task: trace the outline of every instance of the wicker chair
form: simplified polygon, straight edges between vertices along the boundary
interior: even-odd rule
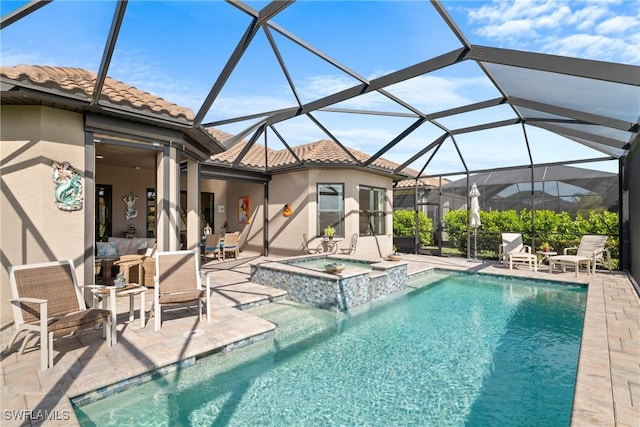
[[[146,249],[143,254],[135,254],[123,255],[113,264],[120,267],[119,272],[124,274],[127,281],[127,283],[136,283],[143,286],[150,287],[154,287],[155,261],[155,255],[157,244],[156,244],[151,248]]]
[[[203,301],[206,301],[206,312],[207,322],[210,322],[210,303],[211,299],[210,286],[210,281],[207,275],[205,282],[205,289],[202,288],[201,279],[198,266],[198,250],[186,251],[160,252],[156,254],[156,268],[153,312],[155,319],[155,330],[159,332],[162,322],[162,306],[182,305],[198,301],[198,313],[201,319]]]
[[[112,326],[111,311],[93,308],[88,309],[77,281],[75,270],[71,260],[15,266],[9,267],[11,289],[13,298],[11,301],[16,329],[5,351],[9,352],[21,331],[26,331],[28,335],[24,339],[19,354],[23,353],[31,334],[40,335],[41,369],[45,370],[53,366],[53,341],[54,333],[69,333],[103,324],[107,344],[112,346]]]

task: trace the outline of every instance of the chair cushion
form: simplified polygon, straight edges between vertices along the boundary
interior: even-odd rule
[[[109,310],[97,309],[90,309],[73,312],[59,317],[49,319],[48,331],[64,332],[76,330],[85,326],[94,325],[97,323],[101,323],[106,322],[107,318],[112,314]]]
[[[117,248],[118,246],[116,242],[97,242],[97,257],[102,258],[117,258],[119,255]]]
[[[205,296],[206,291],[202,289],[195,289],[193,290],[168,294],[161,294],[159,300],[160,304],[172,304],[183,303],[197,300]]]

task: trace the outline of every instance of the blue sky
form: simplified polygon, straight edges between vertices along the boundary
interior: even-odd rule
[[[243,12],[223,1],[130,1],[108,75],[197,112],[250,20]],[[640,1],[548,1],[528,0],[524,1],[443,1],[444,6],[467,38],[473,44],[640,65]],[[461,47],[428,1],[298,1],[284,10],[274,22],[366,79],[372,79]],[[1,32],[0,59],[3,66],[26,64],[66,66],[98,70],[115,5],[115,1],[65,1],[57,0],[5,29]],[[260,30],[206,117],[205,122],[296,105],[295,100],[264,33]],[[475,64],[466,62],[391,86],[387,90],[427,113],[498,97],[498,93]],[[312,55],[277,32],[271,32],[304,103],[356,84],[358,80]],[[414,121],[408,118],[317,112],[314,116],[346,145],[373,154]],[[471,170],[529,163],[520,125],[477,133],[460,135],[457,140]],[[528,129],[534,162],[545,162],[598,157],[602,154],[541,130]],[[436,126],[426,124],[384,156],[400,164],[443,133]],[[328,137],[304,116],[275,127],[293,146]],[[513,117],[511,109],[503,106],[442,121],[447,127],[456,128]],[[341,107],[380,111],[407,112],[380,94],[370,94],[335,105]],[[461,170],[461,164],[454,145],[448,140],[425,172],[435,174]],[[25,2],[1,2],[2,16]],[[267,144],[276,150],[283,147],[271,132],[267,133]],[[615,171],[618,165],[609,163],[583,166]],[[243,123],[219,128],[234,133],[252,123]],[[257,10],[269,2],[246,2]],[[426,157],[411,166],[419,170]]]

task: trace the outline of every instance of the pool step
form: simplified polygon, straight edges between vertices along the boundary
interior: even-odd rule
[[[220,285],[212,287],[212,298],[211,302],[213,306],[221,306],[232,307],[241,310],[270,303],[281,300],[286,298],[287,292],[283,290],[251,282],[242,282],[233,284]]]

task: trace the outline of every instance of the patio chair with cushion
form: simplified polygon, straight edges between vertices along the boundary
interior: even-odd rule
[[[537,256],[533,253],[530,246],[523,243],[522,233],[509,233],[501,233],[502,237],[502,243],[498,249],[499,259],[503,264],[508,265],[510,270],[513,269],[513,263],[527,263],[530,270],[533,266],[533,271],[537,271]]]
[[[550,256],[550,267],[552,272],[555,265],[559,265],[564,273],[568,265],[574,268],[576,277],[577,277],[581,266],[585,266],[588,274],[595,273],[597,264],[606,266],[611,271],[610,255],[605,246],[608,236],[602,235],[584,235],[578,247],[565,248],[562,255]],[[575,251],[575,254],[570,255],[569,252]]]
[[[210,321],[210,305],[211,298],[209,277],[205,281],[205,286],[203,290],[198,264],[198,250],[186,251],[160,252],[156,254],[156,268],[153,311],[155,319],[155,330],[159,332],[162,322],[162,307],[180,305],[196,302],[198,303],[198,313],[201,320],[204,301],[206,305],[206,314],[207,322]]]
[[[358,237],[358,233],[354,233],[351,238],[349,246],[345,248],[340,248],[340,250],[343,254],[350,255],[354,253],[355,254]]]
[[[204,257],[205,261],[209,258],[224,260],[224,250],[221,250],[221,246],[222,238],[220,234],[207,234],[204,245]]]
[[[83,295],[78,283],[72,260],[66,260],[9,267],[10,281],[12,296],[11,302],[16,329],[5,351],[9,351],[20,333],[25,330],[27,334],[19,350],[21,355],[32,335],[39,335],[41,351],[41,369],[45,370],[53,366],[53,342],[54,334],[73,333],[81,329],[87,329],[102,324],[107,344],[112,346],[112,324],[111,311],[94,308],[87,309]]]

